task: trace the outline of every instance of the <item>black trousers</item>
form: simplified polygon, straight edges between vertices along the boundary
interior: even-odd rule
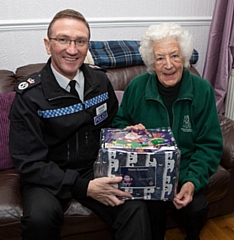
[[[63,210],[68,201],[63,201],[58,199],[47,190],[39,187],[34,187],[27,186],[22,189],[23,203],[23,215],[21,219],[22,237],[29,240],[60,240],[60,228],[63,220],[64,212]],[[122,205],[114,207],[106,206],[90,198],[86,198],[84,199],[77,199],[80,203],[94,211],[98,216],[108,223],[111,224],[116,233],[115,239],[128,240],[151,240],[151,231],[148,213],[146,205],[144,201],[127,201]]]
[[[208,209],[208,203],[205,198],[203,191],[199,191],[198,193],[194,194],[192,202],[185,207],[179,210],[177,210],[179,218],[178,221],[180,221],[185,230],[186,236],[185,240],[199,240],[200,232],[204,224],[207,215]],[[167,217],[166,213],[169,208],[175,208],[172,202],[156,201],[146,201],[149,213],[151,223],[152,239],[155,240],[164,240],[166,228],[166,223]]]

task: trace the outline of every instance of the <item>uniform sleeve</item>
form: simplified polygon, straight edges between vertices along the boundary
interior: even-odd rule
[[[37,113],[36,108],[24,95],[17,94],[13,102],[9,117],[10,119],[10,134],[9,138],[10,144],[10,152],[15,166],[21,175],[23,182],[27,184],[35,184],[47,189],[55,195],[61,198],[70,198],[72,195],[72,188],[78,176],[77,172],[71,169],[63,171],[52,161],[48,162],[47,159],[48,148],[43,139],[43,131],[44,125]],[[83,184],[87,186],[87,181],[83,179]]]

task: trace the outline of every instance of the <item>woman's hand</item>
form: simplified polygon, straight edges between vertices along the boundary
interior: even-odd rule
[[[184,184],[180,190],[180,191],[175,197],[173,201],[173,203],[177,209],[181,209],[181,208],[186,206],[193,200],[194,188],[195,188],[193,183],[192,182],[188,182]]]
[[[139,123],[139,124],[128,126],[125,128],[128,130],[133,130],[137,131],[142,130],[146,130],[145,126],[143,124]]]

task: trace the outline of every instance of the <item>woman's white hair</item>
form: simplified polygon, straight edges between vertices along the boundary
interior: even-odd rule
[[[154,44],[168,37],[173,37],[176,41],[177,39],[184,61],[184,66],[187,67],[189,66],[189,61],[191,57],[193,50],[193,40],[191,34],[186,30],[182,28],[179,24],[173,23],[161,23],[163,24],[149,26],[142,38],[139,49],[140,53],[149,73],[154,73],[154,57],[153,48]]]

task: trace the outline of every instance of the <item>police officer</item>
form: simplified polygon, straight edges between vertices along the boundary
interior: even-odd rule
[[[10,114],[10,151],[15,165],[21,176],[21,187],[23,199],[23,215],[21,221],[23,239],[46,239],[51,240],[60,238],[60,228],[63,218],[63,210],[70,199],[74,198],[95,212],[104,220],[112,225],[116,233],[116,239],[143,239],[150,240],[149,221],[146,208],[143,202],[137,201],[125,201],[118,197],[132,198],[130,194],[115,188],[111,185],[122,181],[121,177],[93,179],[93,164],[96,159],[99,147],[99,139],[100,129],[110,126],[118,106],[114,91],[108,79],[103,71],[83,63],[87,54],[90,35],[90,29],[88,23],[80,13],[69,9],[57,13],[49,25],[47,33],[47,37],[44,41],[47,53],[51,56],[43,69],[39,72],[31,75],[19,83],[15,89],[17,93]]]

